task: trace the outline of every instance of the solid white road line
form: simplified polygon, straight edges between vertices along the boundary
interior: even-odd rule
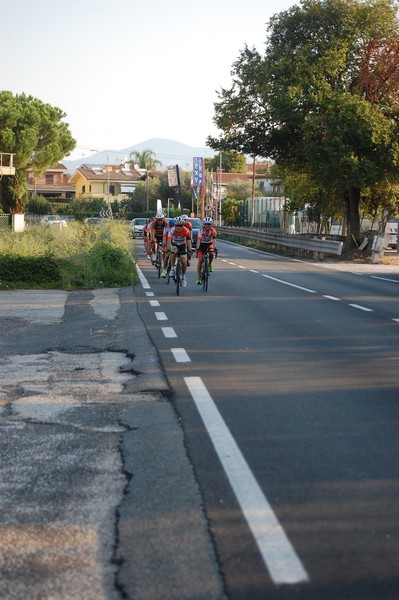
[[[177,336],[177,335],[172,327],[161,327],[162,331],[166,339],[167,338],[176,338]]]
[[[253,475],[217,408],[202,381],[200,377],[185,377],[186,384],[191,394],[210,437],[221,462],[247,522],[251,530],[267,568],[275,584],[295,584],[308,581],[309,577],[266,498]]]
[[[176,362],[180,363],[187,362],[191,362],[191,360],[184,348],[171,348],[171,350],[173,354],[176,361]]]
[[[144,276],[140,268],[139,268],[136,263],[136,267],[139,278],[143,288],[145,289],[149,289],[150,287],[150,285]]]

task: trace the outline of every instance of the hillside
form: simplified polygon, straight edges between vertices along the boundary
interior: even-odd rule
[[[208,147],[193,147],[173,140],[160,138],[153,138],[131,146],[118,150],[105,150],[109,157],[110,164],[115,164],[124,163],[129,157],[130,153],[136,150],[140,152],[147,149],[152,150],[155,154],[155,158],[161,162],[161,169],[165,169],[168,166],[177,164],[184,169],[191,170],[193,157],[212,157],[217,153]],[[80,159],[70,161],[66,159],[61,162],[70,170],[74,170],[84,162],[86,164],[103,164],[107,161],[103,153],[94,153],[90,156],[86,156],[84,160]]]

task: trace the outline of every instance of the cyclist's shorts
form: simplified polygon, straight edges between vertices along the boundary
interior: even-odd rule
[[[171,243],[171,251],[177,253],[175,252],[179,252],[182,256],[186,256],[187,254],[187,245],[185,244],[180,245]]]
[[[213,249],[213,244],[212,242],[208,243],[201,242],[198,249],[198,255],[202,256],[207,249]]]

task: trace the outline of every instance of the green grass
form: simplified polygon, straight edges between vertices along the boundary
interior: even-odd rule
[[[133,253],[133,245],[128,225],[109,220],[104,226],[91,226],[76,222],[69,223],[67,227],[60,228],[53,226],[34,225],[22,233],[8,231],[0,233],[0,289],[90,289],[104,287],[125,287],[137,282],[137,273]]]

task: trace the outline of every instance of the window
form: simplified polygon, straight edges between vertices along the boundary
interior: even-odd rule
[[[53,174],[47,174],[46,173],[45,178],[46,185],[50,185],[53,184],[54,180],[54,178]]]

